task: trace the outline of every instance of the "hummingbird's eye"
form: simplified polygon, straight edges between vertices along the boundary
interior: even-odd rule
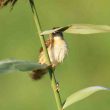
[[[52,35],[54,36],[58,33],[55,32],[53,32]]]
[[[63,37],[63,33],[61,32],[56,31],[58,32],[54,32],[53,31],[52,36],[56,37],[54,36],[59,36]]]

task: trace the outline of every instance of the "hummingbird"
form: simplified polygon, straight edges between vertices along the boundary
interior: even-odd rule
[[[110,26],[105,25],[101,25],[85,24],[72,24],[74,25],[69,25],[64,27],[60,27],[54,28],[53,29],[42,32],[40,35],[47,35],[49,36],[47,40],[45,42],[46,47],[48,52],[51,63],[52,64],[51,67],[55,69],[58,64],[63,62],[65,57],[67,56],[68,52],[68,46],[64,38],[63,34],[64,32],[68,33],[77,34],[92,34],[99,33],[110,32]],[[41,79],[48,71],[48,67],[44,69],[41,69],[33,70],[31,74],[31,77],[36,80]],[[40,48],[39,59],[39,63],[42,64],[47,64],[46,58],[44,53],[43,48]]]
[[[64,40],[63,33],[60,31],[56,31],[58,32],[54,32],[50,34],[49,33],[49,37],[46,41],[45,44],[48,51],[49,56],[51,63],[51,67],[54,68],[60,63],[63,62],[64,58],[66,57],[68,53],[68,49],[66,41]],[[45,69],[33,70],[32,75],[31,73],[32,79],[38,80],[36,79],[41,79],[43,75],[44,76],[47,72],[48,68]],[[42,47],[41,49],[40,47],[39,60],[38,62],[41,64],[47,64],[46,58]]]

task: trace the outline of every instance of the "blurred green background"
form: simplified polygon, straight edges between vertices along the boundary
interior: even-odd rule
[[[61,96],[63,100],[72,93],[80,89],[90,86],[99,85],[107,87],[110,87],[110,32],[105,34],[85,35],[79,35],[65,34],[65,39],[68,44],[69,52],[68,56],[65,60],[64,63],[59,65],[56,71],[56,77],[60,84]],[[36,32],[36,28],[33,20],[31,10],[29,5],[28,0],[18,0],[18,2],[14,8],[12,12],[9,11],[10,7],[6,7],[0,10],[0,60],[10,58],[14,58],[32,61],[37,61],[38,55],[38,50],[40,46],[40,42]],[[55,104],[53,93],[51,89],[50,82],[48,73],[42,80],[37,81],[33,81],[29,76],[29,74],[20,72],[16,72],[16,75],[14,72],[10,74],[0,74],[0,110],[56,110],[56,102]],[[49,29],[55,26],[63,26],[74,23],[78,23],[101,24],[105,24],[110,25],[110,0],[35,0],[40,20],[42,26],[42,30]],[[86,99],[67,108],[67,110],[110,110],[110,92],[103,91],[93,95]]]

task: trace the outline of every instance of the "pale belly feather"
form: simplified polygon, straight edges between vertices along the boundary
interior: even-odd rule
[[[68,50],[66,42],[64,40],[60,40],[59,42],[59,40],[55,40],[53,46],[51,44],[48,48],[48,51],[51,63],[52,63],[52,66],[57,66],[57,64],[63,62],[63,61],[65,57],[68,53]],[[39,63],[44,64],[48,64],[46,63],[46,59],[44,53],[44,52],[41,52],[40,54]]]

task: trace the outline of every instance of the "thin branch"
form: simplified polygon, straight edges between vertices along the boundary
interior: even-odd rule
[[[40,35],[41,31],[41,27],[39,19],[36,8],[34,2],[34,0],[29,0],[33,14],[33,16],[37,29],[40,40],[43,48],[44,54],[45,52],[46,59],[48,63],[48,65],[51,65],[50,59],[48,54],[47,49],[45,45],[45,41],[44,36],[42,36]],[[62,110],[62,103],[61,99],[60,94],[57,88],[57,82],[53,71],[50,67],[49,72],[50,77],[51,81],[51,84],[54,94],[56,102],[58,109],[58,110]]]

